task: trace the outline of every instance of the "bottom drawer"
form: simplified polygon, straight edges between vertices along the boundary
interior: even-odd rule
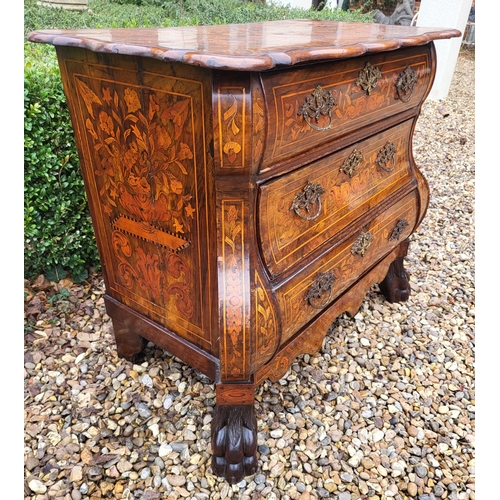
[[[356,282],[359,277],[411,234],[416,225],[418,206],[417,192],[414,191],[375,217],[360,229],[302,270],[275,291],[281,313],[283,329],[282,342],[286,341],[318,314],[332,303],[339,295]]]

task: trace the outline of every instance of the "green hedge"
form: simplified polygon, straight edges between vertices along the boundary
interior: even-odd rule
[[[50,279],[57,280],[69,272],[76,282],[86,278],[88,267],[99,268],[99,261],[69,116],[54,48],[46,45],[25,43],[24,98],[24,152],[25,172],[24,196],[25,278],[33,278],[42,273]],[[135,27],[238,23],[306,17],[349,21],[372,22],[371,16],[357,11],[346,12],[338,10],[306,11],[265,3],[240,0],[140,0],[141,6],[137,7],[138,0],[89,0],[90,11],[78,12],[36,6],[36,0],[25,0],[25,35],[36,29]]]
[[[45,45],[26,44],[25,49],[24,98],[24,197],[25,277],[33,277],[43,272],[56,278],[63,276],[63,269],[70,270],[74,279],[78,281],[85,277],[87,266],[98,266],[98,257],[74,140],[74,136],[53,48]]]

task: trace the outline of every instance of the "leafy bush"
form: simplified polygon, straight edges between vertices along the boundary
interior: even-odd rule
[[[24,89],[25,163],[24,214],[25,246],[25,276],[29,278],[43,273],[57,281],[68,269],[76,281],[85,277],[88,266],[99,267],[99,261],[70,121],[54,48],[50,46],[29,43],[25,45],[25,85]],[[364,22],[372,22],[371,16],[357,11],[344,11],[325,8],[321,11],[296,9],[280,5],[242,0],[89,0],[89,10],[81,12],[38,6],[35,0],[24,0],[25,34],[37,29],[66,29],[163,26],[236,23],[309,17],[323,19]]]
[[[54,8],[48,8],[37,5],[37,0],[25,0],[24,15],[24,25],[25,35],[36,29],[63,29],[170,26],[208,24],[239,23],[270,20],[302,18],[307,17],[321,19],[362,22],[373,22],[370,14],[362,14],[360,10],[348,11],[326,8],[320,11],[298,9],[276,4],[269,0],[265,3],[245,0],[89,0],[89,10],[81,12]],[[286,4],[286,0],[282,0],[281,4]]]
[[[25,49],[24,107],[24,151],[25,179],[24,196],[25,276],[32,277],[44,272],[57,278],[63,277],[64,269],[70,269],[76,282],[85,277],[87,265],[98,265],[98,257],[74,140],[74,136],[53,48],[45,45],[26,44]]]
[[[76,29],[147,27],[164,26],[168,16],[164,8],[150,0],[139,7],[136,5],[115,3],[110,0],[89,0],[89,9],[81,12],[68,10],[60,8],[50,8],[37,5],[37,0],[25,0],[24,7],[24,30],[25,36],[32,31],[39,29]]]

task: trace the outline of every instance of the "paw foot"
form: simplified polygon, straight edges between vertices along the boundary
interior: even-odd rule
[[[404,302],[408,300],[411,292],[411,290],[408,273],[405,270],[403,264],[402,259],[398,259],[391,264],[391,265],[384,281],[379,284],[379,288],[386,298],[391,303],[400,302]]]
[[[257,458],[256,454],[257,442],[257,425],[253,405],[217,406],[214,410],[214,417],[212,423],[212,467],[216,475],[223,477],[231,484],[239,483],[245,476],[256,474],[257,466]]]

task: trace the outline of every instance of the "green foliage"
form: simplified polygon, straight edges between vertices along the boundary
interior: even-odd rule
[[[37,0],[25,0],[24,13],[24,30],[25,36],[32,31],[39,29],[78,29],[146,27],[164,26],[168,17],[164,9],[160,5],[160,0],[156,3],[152,0],[142,0],[143,4],[139,7],[131,3],[123,4],[114,2],[110,0],[89,0],[89,9],[82,12],[67,10],[59,8],[50,8],[37,5]]]
[[[64,268],[76,276],[84,276],[88,265],[98,266],[98,257],[74,140],[72,129],[54,49],[45,45],[25,44],[24,99],[24,229],[25,244],[24,251],[25,273],[27,277],[33,277],[43,272],[60,279],[64,276]]]
[[[48,302],[52,305],[58,301],[67,299],[70,295],[70,293],[66,288],[62,288],[59,292],[52,295],[48,297]]]
[[[266,3],[243,0],[185,0],[180,3],[176,0],[171,0],[163,2],[163,7],[172,13],[174,5],[183,7],[182,15],[177,15],[179,20],[185,19],[189,20],[189,24],[198,24],[202,25],[215,24],[243,23],[264,21],[305,18],[366,22],[372,21],[370,16],[364,15],[357,11],[345,11],[326,8],[320,11],[291,8],[285,1],[281,4],[276,4],[270,1]],[[176,17],[172,16],[172,22]]]
[[[24,15],[24,25],[25,35],[36,29],[64,29],[134,27],[154,27],[188,25],[201,25],[250,22],[308,17],[322,19],[361,22],[372,22],[370,14],[362,14],[360,10],[348,11],[326,8],[320,11],[298,9],[288,7],[285,0],[279,6],[271,0],[265,2],[253,2],[246,0],[89,0],[89,10],[81,12],[38,6],[36,0],[25,0]]]
[[[76,150],[73,133],[54,50],[51,46],[27,43],[25,47],[24,98],[24,137],[25,185],[24,189],[25,277],[34,277],[43,272],[54,281],[63,278],[68,270],[75,281],[86,279],[88,266],[99,267],[99,261]],[[24,0],[24,25],[25,35],[37,29],[65,29],[199,25],[234,23],[300,18],[308,18],[364,22],[372,22],[371,16],[360,11],[347,11],[327,9],[306,11],[275,4],[270,0],[266,3],[243,0],[89,0],[89,10],[82,12],[39,6],[36,0]]]

